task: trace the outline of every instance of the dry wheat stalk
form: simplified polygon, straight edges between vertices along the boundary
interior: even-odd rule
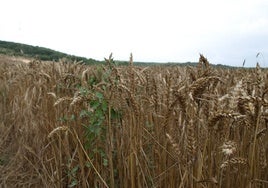
[[[221,147],[220,145],[220,149],[221,149],[223,154],[229,157],[230,156],[234,154],[237,150],[237,143],[232,141],[226,141]]]
[[[78,187],[97,187],[105,185],[112,187],[128,187],[134,182],[136,187],[197,187],[216,186],[217,182],[219,187],[248,187],[251,179],[266,186],[267,172],[267,133],[268,117],[267,113],[268,101],[268,77],[267,70],[259,68],[253,69],[220,69],[212,67],[204,56],[200,56],[199,67],[191,67],[183,68],[175,66],[157,67],[144,67],[133,66],[133,59],[130,58],[129,66],[114,66],[111,61],[105,66],[90,66],[74,64],[68,62],[50,63],[39,62],[31,65],[12,63],[0,63],[0,130],[3,134],[0,144],[0,187],[33,187],[37,186],[52,187],[70,186],[72,180],[66,173],[76,166],[80,166],[73,177],[78,179]],[[77,86],[82,86],[88,89],[103,92],[109,106],[109,111],[104,117],[103,125],[107,133],[101,138],[94,140],[97,149],[102,146],[102,155],[86,149],[85,144],[85,130],[83,125],[88,125],[88,119],[78,117],[81,110],[91,111],[87,102],[92,96],[81,96]],[[88,81],[92,77],[98,81],[94,86],[89,86]],[[230,174],[231,170],[241,170],[234,179]],[[104,80],[102,72],[109,72],[109,77]],[[23,146],[29,146],[33,152],[27,152]],[[72,121],[67,120],[71,115],[76,116]],[[168,143],[176,156],[170,153]],[[103,161],[108,158],[108,163],[106,167]],[[68,137],[61,134],[69,132]],[[245,168],[249,165],[250,173]],[[64,127],[58,124],[64,122]],[[85,164],[90,160],[91,164]],[[197,182],[202,184],[193,185]],[[104,92],[102,85],[106,88]],[[196,159],[194,163],[188,164]]]
[[[54,104],[54,106],[56,106],[65,101],[72,101],[72,98],[70,97],[61,97],[63,98],[59,98]]]
[[[63,131],[68,131],[68,127],[66,126],[62,126],[58,127],[54,129],[48,134],[48,138],[52,138],[52,136],[58,132]]]
[[[234,157],[232,158],[227,160],[223,162],[220,166],[221,169],[225,169],[227,167],[231,165],[248,165],[248,163],[247,159],[240,157]]]
[[[192,161],[196,160],[196,156],[197,148],[195,134],[194,135],[195,130],[193,129],[195,129],[193,121],[191,120],[188,125],[187,128],[187,135],[186,146],[190,162],[191,161]]]
[[[267,167],[267,162],[266,153],[266,149],[265,148],[261,148],[260,151],[260,160],[259,158],[260,162],[260,166],[262,169],[266,169]]]
[[[174,150],[178,158],[179,155],[180,157],[180,150],[179,146],[171,136],[167,133],[166,134],[166,135]]]

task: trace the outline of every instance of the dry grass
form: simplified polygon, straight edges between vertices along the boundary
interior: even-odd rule
[[[63,187],[210,187],[268,187],[268,171],[267,167],[268,147],[268,97],[268,71],[258,66],[254,69],[213,69],[202,55],[198,67],[136,67],[131,56],[129,66],[125,67],[118,67],[113,64],[112,56],[106,60],[108,66],[87,66],[74,63],[49,63],[34,61],[27,64],[18,62],[12,63],[0,58],[0,132],[0,187]]]

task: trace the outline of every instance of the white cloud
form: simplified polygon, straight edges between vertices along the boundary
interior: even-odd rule
[[[20,42],[47,47],[73,54],[100,59],[112,52],[117,59],[127,59],[132,51],[137,61],[160,61],[164,62],[175,61],[198,61],[198,53],[204,53],[211,61],[216,63],[233,64],[251,53],[264,50],[264,56],[267,56],[267,45],[261,37],[267,38],[268,18],[268,3],[264,0],[229,0],[221,1],[205,0],[201,1],[193,0],[182,1],[168,0],[150,0],[144,1],[138,0],[134,1],[122,0],[106,1],[108,0],[90,1],[81,0],[73,1],[56,1],[12,0],[4,2],[0,14],[0,39]]]

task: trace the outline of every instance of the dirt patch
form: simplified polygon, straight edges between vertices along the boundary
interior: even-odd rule
[[[27,64],[33,60],[34,59],[24,57],[10,56],[1,54],[0,57],[0,63],[25,63]]]

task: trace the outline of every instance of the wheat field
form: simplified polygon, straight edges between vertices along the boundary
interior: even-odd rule
[[[74,187],[112,187],[176,188],[250,187],[268,187],[268,169],[267,165],[268,149],[268,71],[257,64],[255,68],[220,69],[212,67],[204,56],[200,55],[198,67],[158,66],[135,66],[131,55],[128,66],[117,66],[111,55],[106,61],[106,65],[98,65],[90,66],[75,62],[71,63],[65,62],[53,63],[34,60],[29,63],[10,62],[1,58],[0,65],[0,187],[53,187],[57,188]]]

